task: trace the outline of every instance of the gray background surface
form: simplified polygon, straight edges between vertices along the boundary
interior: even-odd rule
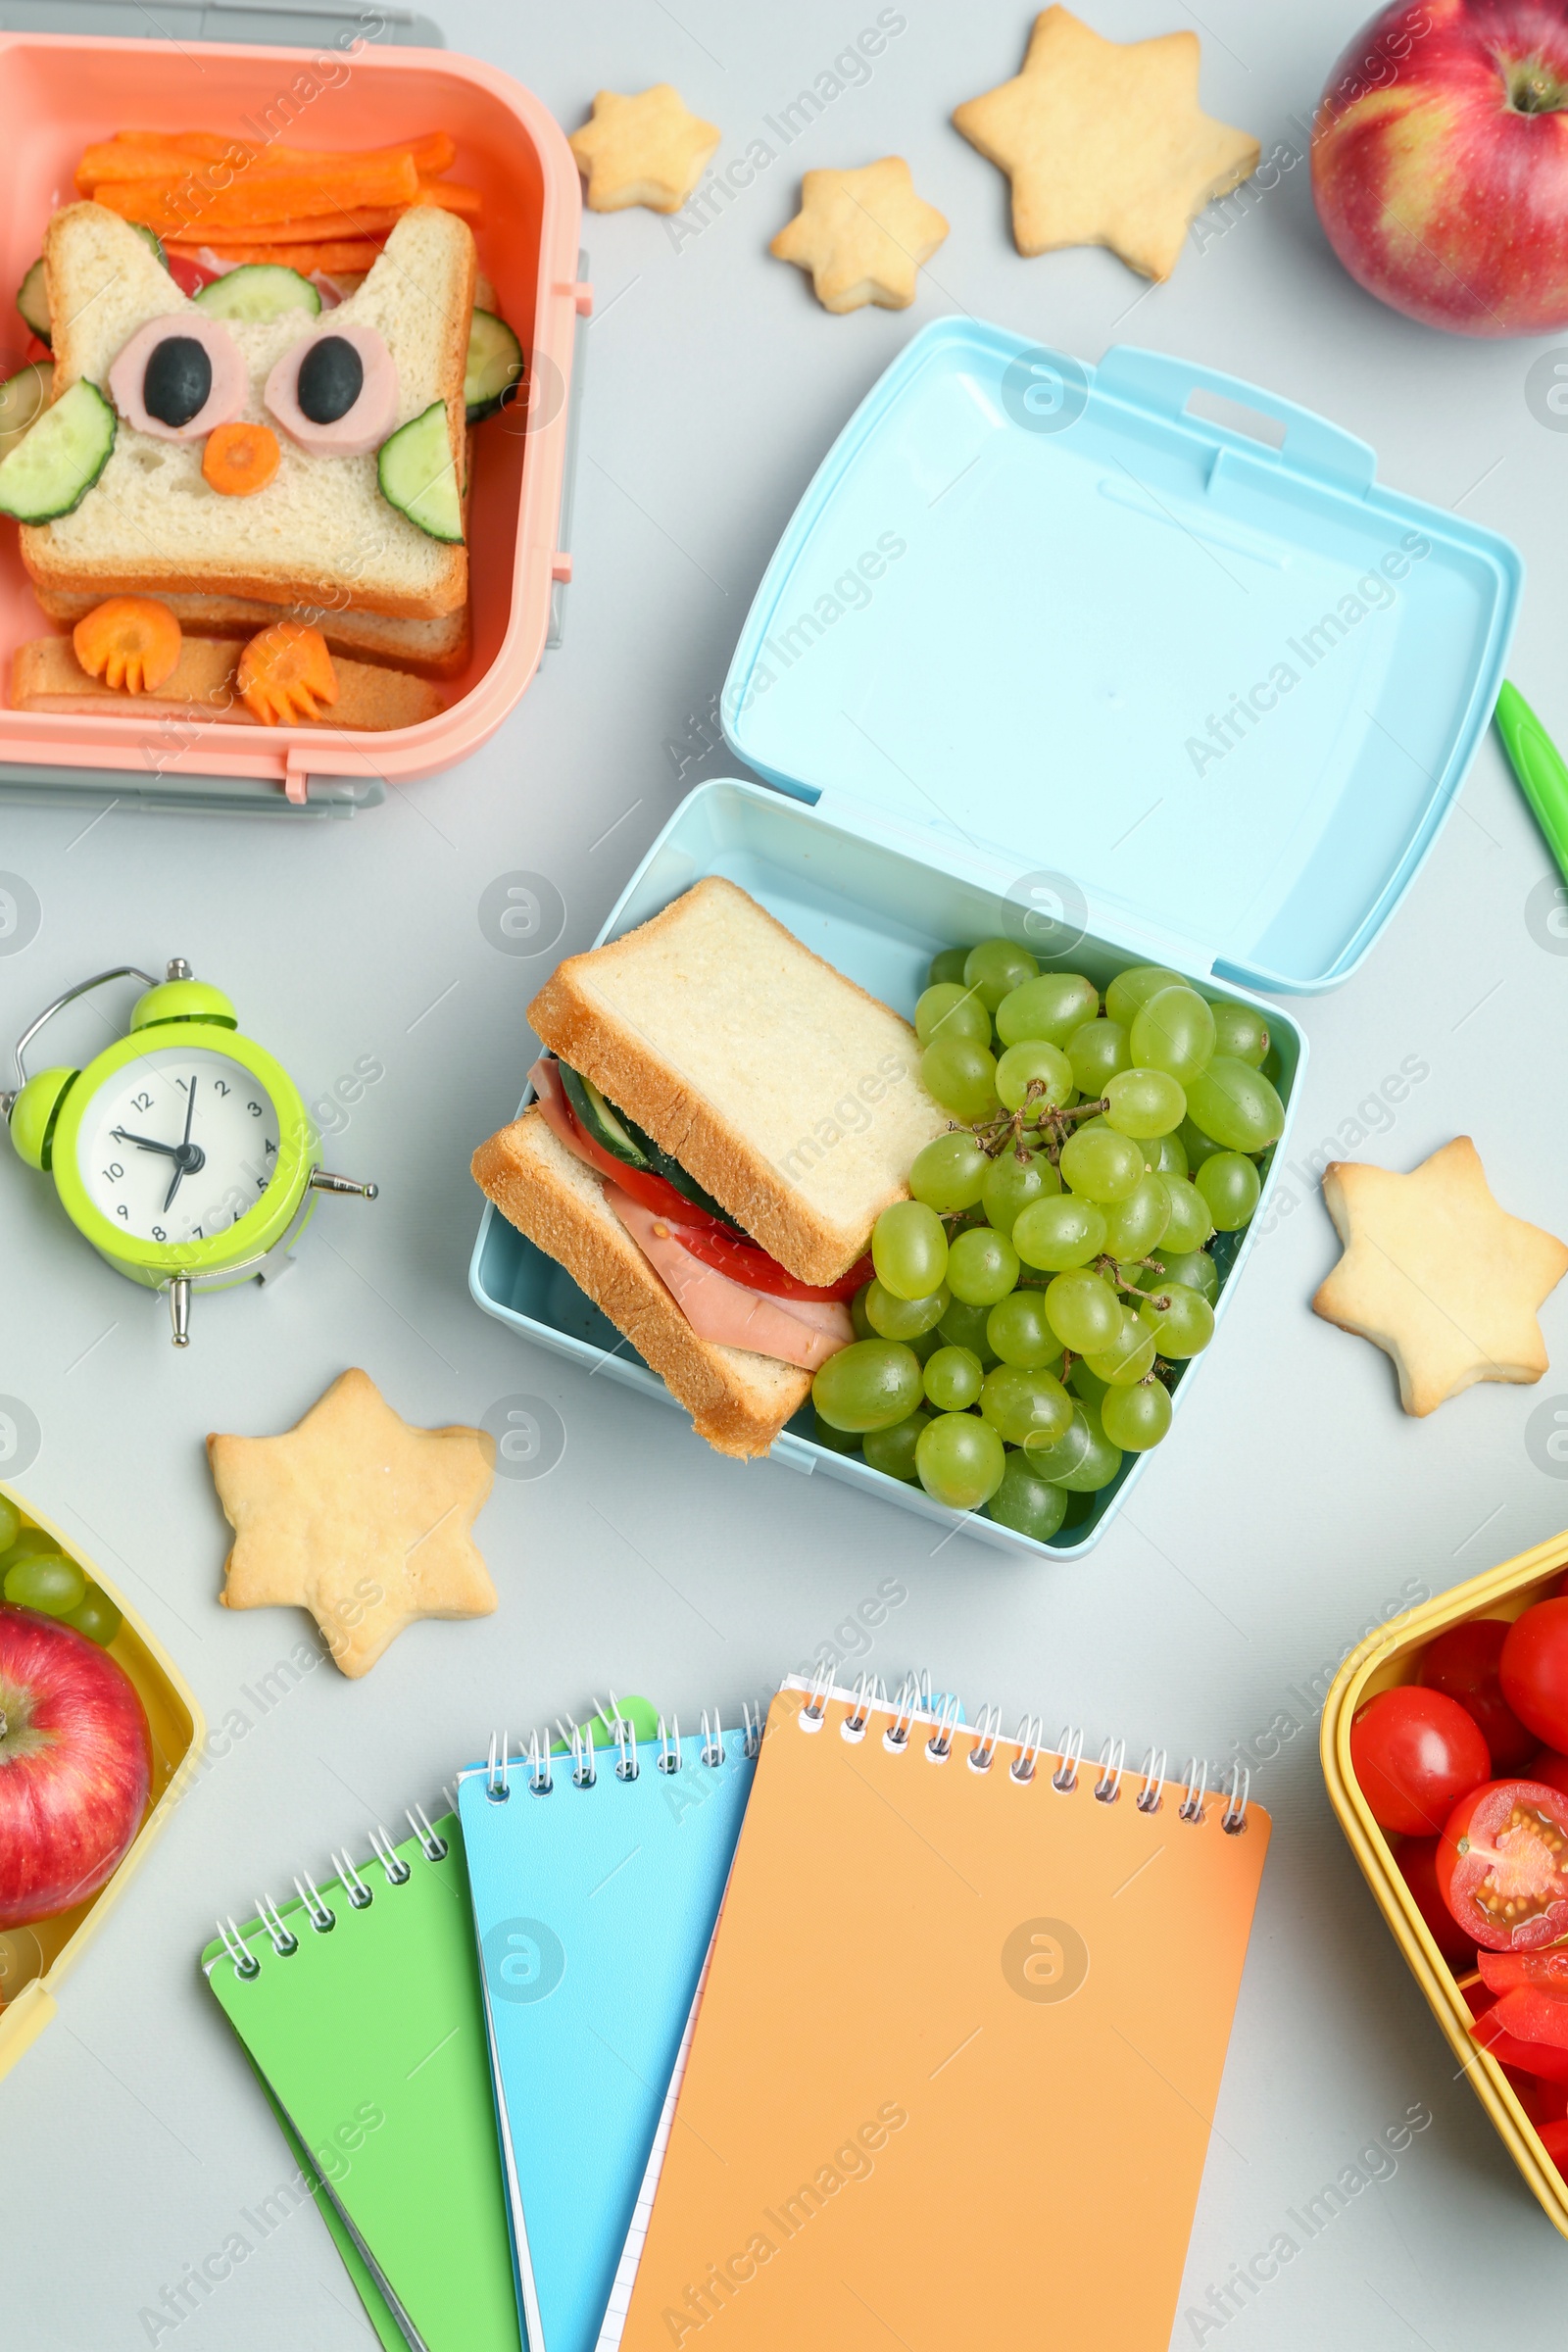
[[[471,1305],[466,1269],[479,1211],[467,1154],[515,1105],[532,1049],[522,1010],[548,964],[500,955],[479,929],[480,894],[510,868],[550,876],[567,909],[563,950],[587,945],[645,846],[695,780],[730,771],[710,710],[755,584],[815,463],[853,407],[921,322],[959,308],[1092,359],[1122,339],[1207,361],[1325,412],[1376,445],[1386,481],[1511,534],[1530,570],[1512,674],[1566,739],[1564,442],[1527,405],[1526,373],[1549,344],[1446,339],[1380,309],[1342,274],[1315,225],[1303,161],[1241,215],[1204,221],[1167,286],[1151,291],[1100,251],[1022,262],[1010,247],[1004,181],[948,126],[951,106],[1017,70],[1029,11],[998,0],[901,0],[907,29],[723,216],[682,247],[646,212],[586,220],[597,292],[565,641],[482,755],[346,825],[0,810],[0,860],[37,892],[42,927],[0,970],[0,1038],[89,969],[184,953],[318,1101],[371,1055],[386,1072],[343,1109],[329,1163],[380,1181],[377,1206],[326,1201],[286,1283],[198,1302],[190,1353],[169,1348],[165,1307],[117,1278],[71,1232],[48,1185],[0,1161],[0,1392],[24,1398],[43,1433],[24,1485],[146,1613],[229,1739],[64,1991],[61,2016],[2,2087],[3,2340],[17,2352],[116,2352],[150,2340],[141,2313],[288,2173],[276,2131],[194,1962],[214,1920],[435,1791],[499,1723],[526,1727],[613,1685],[695,1713],[767,1692],[890,1575],[907,1588],[864,1661],[891,1678],[914,1661],[981,1702],[1220,1758],[1294,1708],[1302,1726],[1253,1776],[1276,1824],[1181,2302],[1186,2312],[1412,2106],[1433,2119],[1399,2157],[1222,2327],[1178,2318],[1175,2343],[1465,2347],[1559,2327],[1567,2252],[1526,2192],[1423,2006],[1329,1812],[1301,1694],[1413,1582],[1436,1592],[1545,1537],[1568,1516],[1563,1471],[1526,1433],[1546,1399],[1568,1396],[1568,1290],[1543,1312],[1554,1367],[1538,1389],[1481,1388],[1423,1424],[1401,1416],[1386,1359],[1311,1317],[1306,1302],[1337,1250],[1306,1183],[1256,1256],[1174,1444],[1087,1563],[1061,1571],[1016,1563],[827,1482],[715,1456],[676,1417],[530,1348]],[[1469,1131],[1507,1208],[1567,1228],[1560,1050],[1568,978],[1547,857],[1492,739],[1398,921],[1350,985],[1298,1005],[1313,1047],[1291,1156],[1336,1135],[1407,1056],[1430,1069],[1363,1154],[1401,1168]],[[265,1714],[245,1693],[308,1630],[297,1614],[218,1609],[224,1533],[201,1449],[207,1429],[282,1430],[350,1363],[363,1364],[412,1422],[472,1421],[519,1392],[555,1406],[566,1446],[547,1477],[499,1481],[478,1529],[502,1596],[489,1622],[411,1630],[363,1684],[316,1671]],[[598,88],[671,79],[736,154],[877,15],[872,1],[598,0],[592,11],[445,0],[448,40],[517,74],[572,127]],[[912,312],[829,318],[765,245],[794,208],[800,170],[901,152],[953,227]],[[1294,149],[1361,0],[1260,8],[1204,0],[1202,97],[1213,113]],[[285,2343],[337,2352],[372,2341],[322,2228],[307,2211],[291,2217],[166,2342],[236,2352]],[[1199,20],[1174,0],[1096,0],[1097,28],[1125,40]],[[1136,2258],[1138,2210],[1160,2193],[1130,2140],[1116,2200]],[[1042,2246],[1049,2245],[1050,2177],[1072,2148],[1041,2140]]]

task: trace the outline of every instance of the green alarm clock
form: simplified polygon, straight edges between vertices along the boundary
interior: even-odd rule
[[[232,1004],[219,989],[196,980],[184,958],[173,958],[162,983],[131,966],[102,972],[65,992],[31,1023],[16,1046],[17,1088],[0,1096],[13,1146],[25,1164],[51,1175],[71,1220],[113,1268],[139,1284],[170,1295],[173,1346],[188,1346],[191,1293],[267,1277],[300,1235],[320,1191],[374,1200],[377,1187],[326,1172],[319,1164],[319,1137],[296,1087],[276,1060],[239,1031]],[[81,1070],[60,1066],[26,1075],[25,1052],[46,1023],[75,998],[123,977],[145,983],[124,1035]]]

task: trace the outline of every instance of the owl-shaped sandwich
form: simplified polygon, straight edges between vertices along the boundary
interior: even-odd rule
[[[445,666],[463,637],[468,586],[463,500],[466,473],[465,375],[475,276],[473,234],[457,215],[428,206],[400,219],[362,285],[335,309],[318,310],[316,288],[283,269],[238,270],[187,299],[142,235],[112,212],[86,201],[55,214],[43,245],[55,364],[53,402],[14,456],[35,456],[34,476],[62,469],[59,505],[16,503],[24,560],[44,612],[68,623],[106,595],[144,593],[164,598],[187,623],[210,628],[303,611],[345,646]],[[90,478],[70,507],[72,466]]]

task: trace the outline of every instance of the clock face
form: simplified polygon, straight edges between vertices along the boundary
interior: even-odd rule
[[[224,1232],[260,1200],[277,1170],[280,1127],[277,1109],[265,1086],[238,1062],[206,1046],[157,1044],[114,1073],[85,1107],[76,1148],[79,1175],[93,1205],[130,1239],[157,1244],[199,1242]]]

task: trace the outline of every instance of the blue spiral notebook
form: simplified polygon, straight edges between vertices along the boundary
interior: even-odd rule
[[[459,1775],[459,1807],[466,1853],[517,2281],[529,2352],[594,2352],[722,1899],[751,1787],[760,1728],[748,1714],[744,1731],[723,1732],[704,1715],[702,1735],[681,1740],[677,1726],[643,1743],[624,1721],[613,1746],[594,1748],[591,1729],[575,1735],[570,1754],[553,1754],[536,1738],[525,1760],[500,1753]]]

